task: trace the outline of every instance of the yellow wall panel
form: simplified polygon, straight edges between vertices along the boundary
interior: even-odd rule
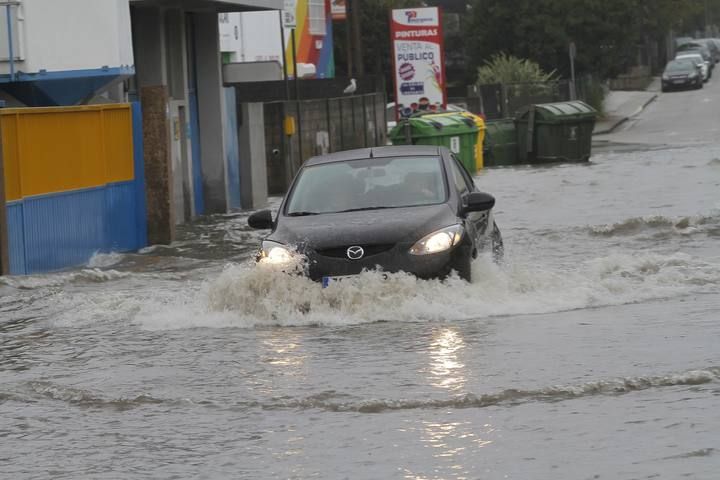
[[[130,108],[126,109],[116,109],[103,111],[104,118],[105,152],[108,167],[107,178],[107,182],[119,182],[132,180],[134,177],[134,173],[132,133],[132,114]]]
[[[87,106],[10,109],[0,110],[3,128],[3,146],[6,157],[6,187],[15,198],[102,186],[112,182],[128,181],[133,179],[133,145],[131,111],[128,104]]]

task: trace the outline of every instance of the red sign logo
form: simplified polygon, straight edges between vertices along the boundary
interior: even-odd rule
[[[417,12],[413,10],[409,11],[406,11],[405,13],[407,17],[408,22],[417,17]]]

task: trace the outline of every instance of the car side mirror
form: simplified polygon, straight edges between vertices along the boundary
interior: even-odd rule
[[[271,229],[273,225],[272,215],[270,210],[261,210],[252,214],[248,219],[248,224],[251,228],[258,229]]]
[[[490,194],[483,192],[472,192],[465,196],[465,204],[463,209],[465,213],[472,212],[486,211],[492,209],[495,204],[495,198]]]

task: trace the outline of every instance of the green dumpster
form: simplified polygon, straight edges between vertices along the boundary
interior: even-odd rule
[[[517,156],[517,139],[515,121],[512,119],[501,119],[486,122],[485,149],[484,162],[486,166],[496,166],[513,165],[518,163]]]
[[[420,116],[415,116],[399,122],[391,131],[389,135],[393,145],[408,145],[408,134],[410,138],[410,144],[419,145],[431,145],[444,146],[456,154],[465,167],[471,172],[476,172],[475,147],[478,137],[478,128],[474,121],[459,114],[452,115],[444,114],[428,114]]]
[[[531,105],[520,110],[516,116],[517,133],[518,159],[522,163],[570,161],[574,162],[587,161],[591,155],[592,133],[596,119],[597,112],[591,107],[582,101],[565,102]]]

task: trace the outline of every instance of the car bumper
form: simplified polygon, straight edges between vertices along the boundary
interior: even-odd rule
[[[699,78],[694,78],[692,79],[683,79],[678,81],[674,80],[665,81],[665,80],[662,81],[662,85],[664,89],[680,88],[696,85],[703,80]]]
[[[424,255],[410,255],[409,250],[412,245],[401,245],[380,253],[367,256],[359,260],[321,255],[315,252],[307,252],[308,262],[307,274],[313,281],[321,281],[323,277],[355,275],[360,273],[364,270],[381,270],[388,273],[403,272],[409,273],[424,279],[445,277],[469,260],[472,252],[467,245],[461,244],[446,252]]]

